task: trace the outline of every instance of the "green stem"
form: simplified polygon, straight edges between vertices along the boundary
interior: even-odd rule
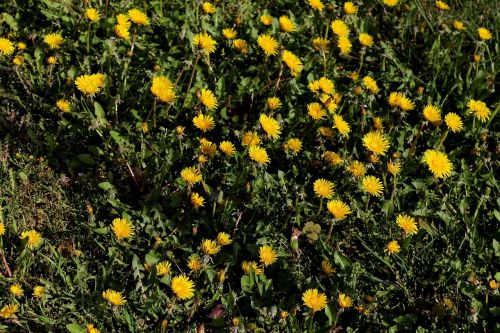
[[[188,85],[188,87],[186,91],[186,95],[183,103],[183,107],[184,107],[186,102],[189,95],[189,90],[190,92],[191,87],[195,72],[196,68],[196,66],[200,58],[200,54],[199,52],[196,58],[194,65],[193,63],[193,68]]]
[[[330,223],[329,230],[327,236],[327,243],[330,240],[333,229],[334,224],[334,220],[332,219]]]
[[[90,34],[91,26],[90,21],[88,25],[87,36],[87,54],[89,54],[90,44]]]
[[[156,114],[157,104],[157,100],[155,97],[153,105],[153,128],[156,128]]]
[[[441,136],[440,140],[437,145],[436,145],[434,149],[437,150],[441,147],[445,140],[448,134],[449,130],[447,129],[446,129]]]

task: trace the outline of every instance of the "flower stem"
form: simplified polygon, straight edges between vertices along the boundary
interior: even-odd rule
[[[198,53],[198,54],[195,61],[193,65],[193,68],[188,85],[187,91],[186,92],[186,96],[183,103],[183,105],[184,107],[187,100],[188,95],[189,97],[189,92],[191,88],[192,83],[194,76],[196,68],[196,66],[200,58],[200,53]]]
[[[436,145],[434,149],[437,150],[441,147],[445,140],[448,134],[449,130],[447,129],[446,129],[441,136],[440,140],[437,145]]]

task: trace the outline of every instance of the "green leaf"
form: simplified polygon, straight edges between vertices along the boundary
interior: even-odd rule
[[[351,267],[351,264],[348,258],[344,256],[337,251],[335,251],[334,256],[334,260],[335,264],[339,266],[342,270],[345,270]]]
[[[98,184],[98,187],[106,191],[110,191],[110,190],[114,189],[114,186],[109,182],[102,182]]]
[[[327,306],[325,308],[325,315],[327,316],[328,320],[328,325],[332,325],[337,315],[335,307],[333,304],[327,304]]]
[[[152,265],[156,264],[160,260],[156,254],[155,252],[150,252],[146,254],[145,258],[146,262],[148,265]]]
[[[78,324],[77,323],[74,323],[66,325],[66,327],[70,333],[85,333],[86,331],[86,329]]]
[[[500,257],[500,243],[495,239],[493,239],[493,248],[495,252],[495,256]]]
[[[96,116],[99,121],[100,122],[104,122],[105,124],[106,120],[105,113],[103,108],[102,107],[98,102],[94,102],[94,112]]]
[[[16,31],[18,30],[18,25],[14,17],[7,13],[2,13],[2,21],[6,23],[10,28],[11,30]]]
[[[88,165],[94,165],[95,163],[95,162],[90,154],[79,154],[78,157],[78,159],[82,161],[84,163]]]

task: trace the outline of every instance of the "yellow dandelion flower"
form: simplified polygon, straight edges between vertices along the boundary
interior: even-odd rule
[[[325,77],[321,77],[318,81],[319,90],[323,92],[324,94],[329,95],[333,94],[334,92],[334,82],[329,79]]]
[[[199,98],[202,104],[209,110],[213,110],[217,108],[218,104],[218,102],[217,98],[211,90],[207,89],[201,89],[200,93]]]
[[[124,14],[120,14],[118,15],[117,16],[117,24],[126,28],[126,29],[130,28],[131,24],[130,20],[129,19],[128,15]]]
[[[396,240],[392,240],[394,241],[390,241],[386,246],[384,252],[386,252],[389,254],[399,253],[400,251],[400,246]]]
[[[349,164],[348,169],[348,170],[353,176],[358,177],[363,177],[366,171],[364,164],[358,161],[353,161]]]
[[[15,48],[14,49],[14,45],[9,39],[5,38],[0,38],[0,53],[5,56],[7,56],[13,53]]]
[[[328,47],[330,43],[330,41],[322,37],[317,37],[313,39],[312,43],[314,50],[318,51],[322,50],[326,52],[328,51]]]
[[[192,298],[194,295],[194,283],[187,276],[183,275],[180,275],[173,278],[172,277],[171,286],[172,291],[180,300],[188,299]]]
[[[202,263],[200,259],[197,255],[194,255],[190,257],[188,261],[188,267],[191,271],[196,272],[200,271],[202,267]]]
[[[261,114],[259,118],[259,122],[264,131],[272,138],[274,139],[278,139],[280,135],[281,131],[281,127],[277,120],[274,119],[264,114]]]
[[[210,35],[205,32],[203,32],[198,34],[193,37],[193,44],[201,49],[201,52],[208,55],[209,54],[215,52],[217,43]]]
[[[265,14],[260,16],[260,20],[263,24],[267,26],[272,24],[273,18],[271,15]]]
[[[278,257],[278,253],[274,250],[272,246],[268,245],[262,245],[259,249],[259,254],[260,262],[266,267],[276,262]]]
[[[23,64],[24,63],[24,59],[23,56],[19,55],[18,55],[13,58],[12,63],[17,66],[19,66]]]
[[[351,212],[350,208],[348,205],[343,202],[339,200],[330,200],[327,204],[327,208],[329,212],[333,215],[335,219],[340,221],[341,220],[345,219]]]
[[[483,27],[481,27],[477,29],[478,35],[481,40],[488,40],[492,39],[492,33],[487,29]]]
[[[340,155],[334,152],[330,151],[326,151],[323,155],[323,158],[333,167],[340,165],[344,162],[343,161]]]
[[[364,191],[376,197],[379,197],[383,192],[384,188],[382,182],[377,177],[373,176],[365,176],[362,181],[362,187]]]
[[[197,208],[205,206],[204,205],[205,199],[199,194],[197,192],[193,192],[190,197],[190,201],[193,206]]]
[[[271,110],[275,110],[280,108],[282,105],[280,99],[277,97],[272,97],[268,98],[266,103],[267,107]]]
[[[171,103],[176,99],[176,95],[174,89],[173,83],[165,76],[158,76],[153,78],[152,85],[150,89],[154,96],[158,97],[162,102]]]
[[[146,14],[140,10],[135,8],[130,10],[127,13],[130,20],[134,23],[138,25],[145,25],[145,26],[149,25],[149,20]]]
[[[400,101],[402,94],[398,92],[391,92],[389,96],[388,101],[389,105],[394,108],[398,107],[400,103]]]
[[[361,45],[368,47],[371,47],[373,44],[373,37],[370,35],[366,33],[361,33],[358,38],[359,41]]]
[[[384,4],[390,7],[394,7],[399,1],[400,0],[382,0]]]
[[[57,58],[55,56],[51,56],[47,58],[47,62],[49,65],[53,65],[57,64]]]
[[[495,290],[500,288],[500,283],[499,283],[495,280],[491,280],[488,282],[488,286],[491,290]]]
[[[348,123],[339,115],[334,115],[334,125],[333,127],[337,129],[340,133],[342,135],[347,137],[349,135],[350,131],[350,127]]]
[[[201,248],[202,252],[206,255],[213,255],[217,254],[220,250],[220,246],[218,245],[216,241],[210,240],[204,239],[201,244]]]
[[[443,10],[448,10],[450,9],[449,5],[442,1],[438,0],[434,2],[436,3],[435,4],[438,9]]]
[[[327,180],[323,179],[318,179],[314,182],[313,187],[314,191],[318,197],[330,199],[333,196],[334,192],[333,187],[333,183]]]
[[[85,94],[92,96],[99,92],[103,87],[105,82],[104,79],[104,75],[100,73],[95,74],[78,76],[75,82],[78,89]]]
[[[407,236],[413,234],[417,234],[418,230],[418,228],[414,218],[404,214],[399,214],[396,219],[396,222],[398,226],[402,228]]]
[[[404,111],[409,111],[414,109],[415,107],[415,105],[413,101],[412,101],[404,95],[403,94],[400,98],[399,103],[399,107]]]
[[[171,271],[171,263],[167,261],[163,261],[156,264],[156,275],[159,276],[164,276],[170,273]]]
[[[285,32],[292,32],[296,31],[296,26],[295,24],[289,17],[285,16],[281,16],[279,19],[279,23],[281,30],[283,30]]]
[[[320,120],[322,119],[326,116],[326,112],[325,111],[319,103],[315,102],[314,102],[307,105],[308,113],[312,118],[316,120]]]
[[[202,5],[203,12],[206,14],[212,14],[216,12],[216,8],[214,7],[212,3],[208,2],[204,2]]]
[[[198,114],[200,115],[195,116],[192,121],[196,128],[200,129],[204,132],[212,130],[215,126],[215,124],[214,120],[212,116],[208,115]]]
[[[0,236],[3,236],[5,233],[5,226],[3,222],[0,222]]]
[[[350,2],[345,2],[343,7],[345,14],[349,15],[356,14],[358,11],[358,7],[353,4],[355,3],[348,1]]]
[[[219,146],[220,150],[227,156],[233,156],[236,150],[234,145],[230,142],[228,141],[224,141],[219,144]]]
[[[484,123],[485,122],[489,119],[491,115],[491,111],[483,101],[479,101],[471,99],[467,104],[469,111],[473,112],[474,116]]]
[[[71,107],[70,103],[66,100],[65,99],[61,99],[56,102],[56,105],[61,111],[65,112],[69,112],[71,108]]]
[[[327,298],[325,294],[324,293],[320,293],[317,289],[308,289],[303,293],[302,298],[304,305],[311,309],[314,313],[315,312],[322,310],[326,307],[327,303]]]
[[[383,125],[382,120],[380,117],[374,117],[373,120],[373,127],[377,130],[381,130],[383,129]]]
[[[223,36],[227,39],[234,39],[237,35],[236,31],[234,29],[230,28],[224,28],[222,32]]]
[[[465,30],[465,26],[463,22],[456,20],[454,20],[453,25],[455,29],[460,31]]]
[[[113,219],[111,228],[117,239],[120,240],[124,238],[129,238],[133,236],[134,234],[134,227],[131,222],[124,218],[117,218]]]
[[[17,283],[10,286],[9,291],[12,295],[17,296],[22,296],[24,295],[24,291],[20,284]]]
[[[259,145],[261,140],[257,132],[248,131],[244,133],[242,137],[242,144],[246,146],[250,146]]]
[[[43,298],[43,297],[45,293],[45,287],[43,286],[35,286],[33,290],[33,296],[37,298]]]
[[[181,172],[181,178],[185,181],[190,185],[192,185],[201,181],[202,181],[202,176],[198,169],[195,168],[197,167],[185,167]]]
[[[327,127],[320,127],[318,130],[319,134],[325,137],[332,137],[333,135],[333,130],[331,128]]]
[[[340,293],[338,299],[339,306],[342,308],[347,308],[352,307],[353,303],[352,304],[352,299],[348,296],[342,293]]]
[[[0,310],[0,317],[6,319],[13,317],[18,310],[18,306],[14,304],[6,304],[8,305],[4,305]]]
[[[433,174],[437,178],[445,178],[450,176],[453,168],[452,164],[445,153],[430,149],[424,153],[423,158],[423,162],[426,163],[429,169]]]
[[[308,0],[309,4],[311,7],[311,8],[315,9],[319,11],[323,11],[324,7],[325,7],[321,0]]]
[[[267,152],[264,148],[255,145],[251,145],[249,149],[249,155],[251,159],[259,164],[266,164],[270,162]]]
[[[86,327],[86,333],[100,333],[100,331],[96,328],[95,328],[93,324],[87,324]]]
[[[240,52],[244,54],[248,53],[248,45],[246,41],[242,39],[235,39],[234,41],[233,39],[233,44],[236,49]]]
[[[263,272],[262,267],[261,269],[255,261],[246,262],[248,261],[243,261],[241,266],[246,275],[247,274],[249,273],[252,268],[257,276],[263,274]]]
[[[217,245],[224,246],[231,244],[232,242],[230,235],[224,232],[219,232],[216,238]]]
[[[122,39],[127,40],[130,38],[130,33],[127,26],[118,24],[114,26],[114,31],[116,35],[116,36]]]
[[[121,292],[115,291],[111,289],[108,289],[102,293],[102,297],[112,305],[115,306],[120,306],[125,304],[126,302],[125,298],[123,297]]]
[[[257,41],[259,46],[264,52],[267,56],[274,55],[278,54],[277,53],[278,47],[279,45],[277,41],[272,36],[266,34],[258,36]]]
[[[202,268],[203,266],[200,259],[197,255],[194,255],[190,257],[188,261],[188,268],[193,272],[199,272]]]
[[[428,105],[424,107],[423,112],[424,118],[430,122],[434,124],[439,124],[441,120],[441,111],[439,107],[435,105],[429,104]]]
[[[23,240],[27,238],[27,245],[29,249],[33,249],[36,248],[42,243],[43,239],[41,235],[41,234],[34,230],[29,230],[27,231],[23,231],[20,236],[20,239]]]
[[[52,49],[59,49],[61,45],[63,42],[63,38],[61,34],[57,33],[52,33],[45,36],[44,37],[44,42]]]
[[[340,50],[342,55],[347,55],[351,52],[352,46],[352,44],[347,36],[340,36],[338,40],[338,44],[337,45]]]
[[[363,145],[371,152],[375,154],[384,156],[387,151],[389,147],[389,142],[387,136],[378,131],[370,132],[364,135],[363,140]]]
[[[396,175],[400,173],[401,169],[401,163],[399,162],[393,162],[391,159],[387,164],[387,166],[388,172],[395,176]]]
[[[461,117],[455,113],[447,113],[445,117],[445,122],[448,128],[453,132],[458,132],[462,130],[463,128],[463,123]]]
[[[94,8],[88,8],[85,13],[85,16],[92,22],[98,22],[100,19],[100,15],[98,11]]]
[[[323,260],[321,264],[322,272],[328,275],[332,275],[335,273],[335,269],[329,261]]]
[[[291,151],[296,154],[300,152],[302,148],[302,142],[300,139],[296,138],[291,138],[287,140],[287,141],[283,146],[286,152],[287,151]]]
[[[340,37],[344,37],[349,35],[349,28],[345,22],[341,20],[337,19],[337,20],[332,21],[331,26],[333,33]]]
[[[282,60],[287,66],[290,69],[293,76],[298,76],[298,74],[302,71],[303,67],[302,61],[294,54],[288,50],[284,50],[282,56]]]
[[[25,50],[27,46],[26,43],[22,42],[19,42],[17,45],[18,49],[21,50]]]
[[[374,94],[378,93],[379,92],[379,88],[376,81],[370,76],[365,76],[362,81],[364,86]]]

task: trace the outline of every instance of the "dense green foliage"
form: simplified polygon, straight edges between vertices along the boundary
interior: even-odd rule
[[[8,318],[0,318],[0,331],[59,332],[91,332],[88,323],[103,332],[340,332],[403,332],[500,332],[500,261],[499,136],[497,82],[500,21],[498,3],[486,0],[450,1],[448,10],[439,10],[433,0],[402,0],[393,7],[376,0],[354,1],[358,13],[347,15],[341,1],[323,0],[323,11],[312,9],[308,1],[274,0],[213,1],[216,13],[205,15],[200,1],[129,1],[14,0],[0,2],[0,37],[27,47],[0,56],[0,220],[6,231],[0,237],[0,308],[14,303],[19,310]],[[312,185],[321,178],[334,184],[334,198],[346,203],[352,212],[344,219],[335,219],[327,207],[328,200],[317,196]],[[131,24],[128,41],[115,35],[116,17],[134,7],[146,13],[150,25]],[[428,148],[444,152],[454,167],[449,177],[436,178],[422,159]],[[324,76],[334,82],[337,109],[330,113],[308,85]],[[271,161],[263,165],[252,160],[242,138],[246,131],[257,131]],[[380,197],[367,194],[351,167],[354,160],[363,163],[366,174],[376,176],[384,185]],[[163,103],[151,93],[152,79],[161,75],[171,79],[177,98],[171,103]],[[105,85],[93,96],[82,93],[74,83],[79,76],[98,73],[105,74]],[[340,18],[349,26],[352,51],[340,54],[330,23]],[[171,278],[185,273],[194,282],[195,296],[181,301],[171,290]],[[386,153],[373,155],[363,143],[364,135],[378,129],[390,143]],[[206,239],[215,239],[220,231],[229,234],[233,242],[214,255],[205,255],[199,245]],[[304,291],[315,288],[327,296],[327,307],[314,313],[302,301]],[[129,220],[136,230],[133,236],[119,241],[110,226],[117,216]],[[217,41],[215,53],[203,54],[192,41],[199,32],[206,32]],[[267,136],[258,119],[263,113],[279,121],[282,133],[277,140]],[[267,32],[281,44],[275,56],[265,56],[256,39]],[[388,104],[390,92],[403,92],[416,106],[405,112]],[[264,268],[259,263],[259,248],[266,243],[278,252],[278,261]],[[286,48],[304,64],[300,73],[294,77],[280,55]],[[413,217],[419,229],[409,236],[395,222],[400,213]],[[221,31],[232,27],[248,45],[248,53],[241,52]],[[468,107],[469,100],[484,101],[491,114],[482,122]],[[193,166],[200,170],[203,180],[191,186],[181,177],[182,169]],[[210,89],[218,99],[218,107],[208,110],[199,100],[201,89]],[[202,132],[192,121],[199,113],[214,117],[214,129]],[[120,291],[127,303],[112,307],[101,295],[106,289]],[[428,103],[440,107],[442,120],[434,125],[421,112]],[[37,230],[44,240],[33,249],[19,236],[26,230]],[[452,111],[461,117],[464,129],[453,133],[443,119]],[[308,114],[309,103],[321,102],[327,113],[318,121]],[[43,36],[58,32],[64,39],[59,49],[50,49]],[[333,115],[341,115],[351,128],[345,137],[334,126]],[[283,32],[278,20],[284,14],[297,25],[297,32]],[[228,157],[219,149],[221,141],[232,141],[237,151]],[[242,261],[256,261],[264,273],[242,270]],[[381,89],[374,94],[361,82],[369,74]],[[170,261],[171,273],[158,277],[156,263]],[[324,158],[327,151],[336,152],[343,160],[335,167]],[[100,21],[91,23],[85,15],[87,6],[100,12]],[[363,47],[357,39],[364,32],[373,36],[373,47]],[[283,147],[291,137],[302,141],[298,153]],[[200,137],[217,145],[217,153],[200,149]],[[326,37],[331,43],[323,50],[313,47],[313,38]],[[204,198],[203,207],[193,207],[190,197],[194,191]],[[197,254],[203,267],[195,273],[187,264]],[[273,111],[265,102],[271,97],[278,97],[283,105]],[[482,26],[492,32],[492,39],[480,40],[477,29]],[[401,251],[390,255],[385,246],[396,239]],[[340,307],[339,293],[351,297],[352,307]],[[400,163],[401,172],[391,173],[386,166],[389,161]],[[267,27],[259,19],[266,12],[275,18]],[[46,287],[42,297],[33,297],[34,286]],[[22,286],[25,295],[13,295],[11,285]],[[330,262],[336,273],[326,274],[322,262]],[[56,104],[63,99],[71,104],[67,113]],[[465,30],[455,29],[453,20],[463,21]],[[47,62],[54,55],[56,64]]]

